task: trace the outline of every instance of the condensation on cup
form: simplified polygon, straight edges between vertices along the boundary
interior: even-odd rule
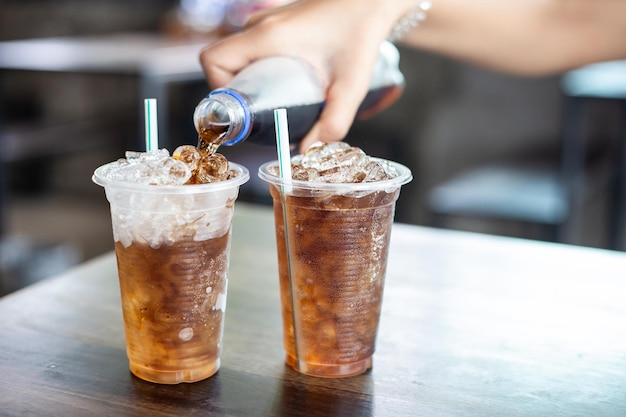
[[[127,353],[131,372],[139,378],[152,382],[168,384],[199,381],[216,373],[219,369],[227,291],[231,228],[234,204],[241,184],[249,179],[246,167],[223,160],[225,165],[204,166],[199,159],[174,151],[179,159],[171,158],[166,149],[147,153],[127,152],[127,158],[101,166],[94,171],[93,182],[104,187],[110,205],[124,321]],[[201,172],[211,171],[215,174],[210,183],[192,184]]]
[[[278,162],[268,162],[260,167],[259,176],[268,183],[273,198],[282,311],[284,344],[287,365],[304,374],[320,377],[346,377],[362,374],[372,367],[382,301],[390,238],[396,203],[401,187],[412,179],[410,170],[401,164],[369,157],[361,150],[344,143],[335,143],[327,145],[319,144],[310,148],[307,154],[292,158],[293,181],[283,181],[278,174]]]

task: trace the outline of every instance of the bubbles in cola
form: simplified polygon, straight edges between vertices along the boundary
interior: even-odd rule
[[[394,168],[384,161],[372,158],[365,153],[362,149],[352,146],[345,142],[324,143],[318,142],[310,147],[304,155],[298,155],[292,159],[292,177],[297,180],[333,183],[355,183],[380,181],[393,178],[398,175]]]

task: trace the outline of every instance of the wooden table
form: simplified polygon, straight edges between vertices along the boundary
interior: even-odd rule
[[[270,209],[238,203],[233,234],[228,302],[222,369],[213,377],[200,383],[163,386],[145,382],[132,376],[127,367],[115,259],[112,253],[96,258],[61,275],[0,299],[0,416],[308,416],[625,416],[626,412],[626,254],[616,252],[433,229],[398,224],[394,227],[383,312],[373,370],[355,378],[332,380],[302,376],[284,366],[272,216]]]

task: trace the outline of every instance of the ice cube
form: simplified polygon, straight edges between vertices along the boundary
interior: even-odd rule
[[[224,155],[217,153],[206,154],[201,157],[196,175],[197,183],[208,183],[225,180],[229,178],[228,167],[228,161]]]
[[[345,142],[331,142],[333,143],[323,144],[322,142],[322,146],[319,152],[323,155],[330,155],[335,153],[339,153],[346,149],[350,148],[349,144]]]
[[[374,161],[360,148],[351,146],[345,142],[337,142],[326,144],[321,141],[311,146],[304,155],[292,158],[292,170],[295,179],[307,181],[318,181],[332,183],[353,183],[379,181],[395,177],[397,174],[391,165]]]
[[[375,161],[370,161],[364,168],[364,177],[362,182],[372,182],[384,180],[388,178],[387,174],[381,164]]]
[[[130,163],[142,163],[147,162],[158,161],[169,157],[170,155],[167,149],[163,148],[146,152],[126,151],[125,154],[126,160]]]
[[[184,184],[191,175],[191,172],[183,162],[170,158],[168,149],[162,149],[157,151],[151,151],[147,153],[128,151],[126,153],[126,159],[121,159],[108,166],[105,172],[105,176],[111,180],[125,182],[140,184],[157,185],[173,185]]]
[[[192,170],[184,163],[180,161],[171,159],[165,159],[161,166],[162,170],[157,171],[158,183],[156,184],[169,185],[181,185],[186,183],[192,174]]]
[[[198,165],[202,155],[197,147],[190,145],[182,145],[175,149],[172,155],[173,159],[179,160],[183,162],[193,171],[197,170]]]
[[[316,169],[304,167],[301,165],[293,165],[292,168],[292,177],[294,180],[307,181],[315,181],[319,176],[318,172]]]

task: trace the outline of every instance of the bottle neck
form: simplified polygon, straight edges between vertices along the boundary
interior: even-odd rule
[[[222,145],[233,145],[246,139],[250,132],[252,120],[248,103],[245,96],[234,90],[228,89],[218,89],[213,91],[201,101],[194,111],[194,125],[199,134],[205,134],[201,132],[216,132],[216,135],[221,134],[225,134],[224,138],[221,142]]]

